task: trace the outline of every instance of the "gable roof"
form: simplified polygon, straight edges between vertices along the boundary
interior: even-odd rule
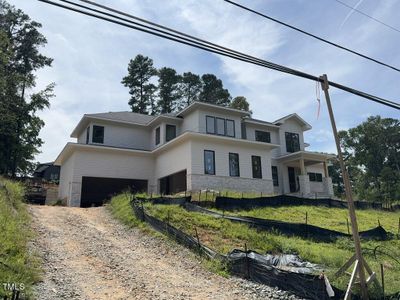
[[[251,113],[246,111],[233,108],[220,105],[203,102],[197,101],[195,101],[177,113],[176,116],[182,116],[200,107],[207,108],[215,110],[226,111],[232,113],[238,114],[242,116],[251,116]]]
[[[154,116],[137,113],[126,111],[122,111],[120,112],[96,113],[94,114],[85,114],[85,116],[96,118],[106,119],[116,121],[123,121],[128,123],[145,125],[146,124],[151,121],[156,117]]]
[[[291,113],[293,114],[290,114],[274,121],[273,124],[278,125],[285,123],[286,120],[292,119],[296,119],[302,126],[304,130],[309,130],[313,127],[303,119],[296,113]]]

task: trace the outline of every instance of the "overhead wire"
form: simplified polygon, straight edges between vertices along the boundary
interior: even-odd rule
[[[272,21],[289,28],[318,40],[325,43],[351,53],[358,56],[386,67],[398,72],[400,72],[400,69],[396,67],[366,55],[346,47],[316,35],[308,32],[299,28],[284,22],[260,12],[230,0],[224,0],[224,1],[242,9],[257,15]]]
[[[272,69],[314,81],[323,82],[322,78],[280,65],[227,48],[169,28],[134,16],[96,3],[91,1],[81,0],[79,1],[88,3],[133,19],[152,25],[150,26],[143,24],[124,18],[70,1],[66,0],[59,1],[87,10],[86,11],[73,7],[65,5],[48,0],[37,0],[45,3],[86,15],[133,29],[137,30],[173,41],[207,51],[245,62]],[[400,104],[395,102],[391,101],[330,81],[329,85],[367,99],[396,109],[400,109]],[[163,28],[158,29],[154,27]]]
[[[400,30],[395,27],[388,24],[376,18],[369,15],[362,11],[357,8],[355,8],[342,1],[338,0],[334,0],[338,3],[360,14],[373,20],[378,23],[387,27],[395,31],[400,33]]]

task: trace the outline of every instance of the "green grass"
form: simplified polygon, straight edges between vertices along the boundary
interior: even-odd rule
[[[21,184],[0,178],[0,183],[5,186],[0,188],[0,280],[0,296],[9,295],[4,289],[3,283],[11,283],[22,284],[26,287],[24,291],[28,297],[32,297],[32,285],[40,279],[40,262],[38,258],[28,251],[28,243],[33,237],[33,233],[29,227],[30,221],[30,217],[27,211],[26,205],[23,201],[24,197],[24,189]]]
[[[148,213],[171,224],[195,238],[197,230],[201,242],[207,246],[221,253],[225,254],[236,248],[243,249],[246,242],[248,248],[262,253],[291,253],[298,254],[303,259],[323,266],[329,279],[354,253],[352,239],[340,239],[333,243],[321,243],[296,237],[289,237],[275,233],[258,231],[243,224],[235,223],[228,220],[218,219],[201,213],[189,212],[176,205],[155,205],[145,202],[144,207]],[[293,222],[303,222],[307,210],[310,223],[319,226],[347,232],[346,219],[348,210],[322,207],[298,207],[265,208],[248,211],[237,211],[232,213]],[[385,270],[385,290],[388,295],[399,291],[400,265],[388,256],[378,254],[377,261],[373,255],[373,250],[376,246],[400,260],[400,240],[393,240],[389,241],[363,241],[363,247],[366,259],[373,270],[380,276],[380,263],[383,263]],[[369,210],[357,211],[361,230],[368,229],[376,226],[378,217],[383,226],[389,231],[396,232],[399,214],[395,213]],[[135,219],[127,199],[123,194],[114,198],[110,204],[111,210],[116,217],[129,226],[136,226],[143,223]],[[214,261],[209,262],[205,261],[204,265],[209,269],[224,276],[228,274],[226,268]],[[332,281],[337,286],[344,289],[349,278],[345,276]],[[334,221],[341,218],[341,221]]]

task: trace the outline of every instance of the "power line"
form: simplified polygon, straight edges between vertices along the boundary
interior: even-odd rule
[[[134,21],[101,11],[66,0],[59,0],[61,1],[88,10],[88,11],[81,10],[73,7],[47,0],[37,0],[39,1],[96,18],[150,34],[190,46],[245,62],[261,66],[300,77],[315,81],[322,82],[320,78],[316,76],[270,62],[224,47],[209,42],[180,32],[161,25],[144,20],[147,24],[153,24],[160,28],[165,28],[165,30],[158,29],[153,26],[144,25]],[[329,81],[330,85],[337,88],[373,101],[396,109],[400,109],[400,104],[395,102],[391,101],[353,89],[349,87],[333,82]],[[131,18],[140,19],[134,16],[91,2],[97,6]],[[87,3],[91,1],[84,0],[80,0]],[[109,18],[104,16],[112,17]]]
[[[375,21],[376,22],[389,28],[400,33],[400,30],[378,19],[373,17],[358,9],[351,6],[344,2],[339,0],[335,0],[335,1],[344,6],[352,10],[357,12],[358,13]]]
[[[400,72],[400,69],[398,68],[383,62],[368,56],[353,50],[338,44],[330,41],[314,34],[308,32],[299,28],[269,16],[263,13],[257,11],[250,8],[229,0],[224,0],[224,1],[233,5],[240,8],[250,12],[277,23],[290,28],[301,33],[323,42],[333,46],[351,53],[358,56],[376,63],[389,68],[398,72]]]

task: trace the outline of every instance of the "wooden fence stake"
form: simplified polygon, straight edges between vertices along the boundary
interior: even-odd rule
[[[381,224],[379,218],[378,219],[378,225],[380,228]]]
[[[346,218],[347,225],[347,229],[349,236],[350,234],[350,230],[348,218]]]
[[[245,248],[246,262],[247,278],[250,278],[250,272],[249,261],[248,256],[247,243],[245,243]]]
[[[199,203],[201,200],[201,189],[199,192]]]
[[[385,292],[384,277],[384,268],[383,264],[380,264],[381,270],[381,275],[382,287],[383,299],[385,299]]]
[[[195,232],[198,245],[198,250],[200,254],[201,247],[198,233],[196,226],[195,228]]]

